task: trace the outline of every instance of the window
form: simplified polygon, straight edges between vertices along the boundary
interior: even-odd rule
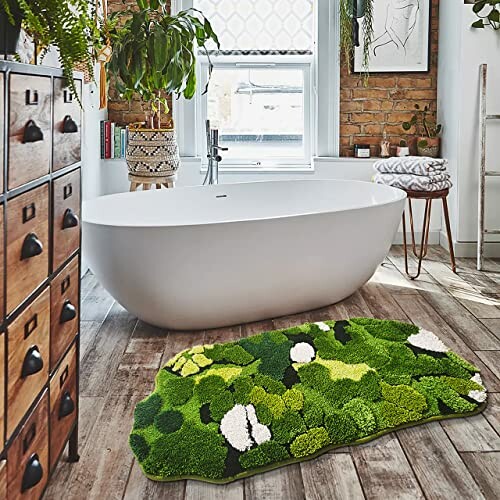
[[[190,101],[179,100],[173,105],[182,156],[206,157],[205,121],[207,117],[218,128],[220,144],[228,148],[220,168],[249,168],[256,170],[268,168],[310,166],[313,155],[334,156],[338,153],[338,109],[339,87],[338,52],[338,0],[173,0],[174,9],[194,7],[202,11],[212,23],[221,43],[221,50],[207,46],[208,54],[201,49],[198,59],[198,97]],[[202,92],[208,79],[209,57],[214,66],[211,83],[207,95]]]
[[[194,6],[202,11],[210,20],[220,39],[221,52],[208,47],[214,66],[211,83],[207,95],[200,95],[199,118],[197,122],[203,124],[207,117],[219,130],[220,144],[230,149],[224,156],[223,166],[236,165],[246,165],[253,168],[310,164],[311,154],[311,86],[314,40],[313,0],[194,0]],[[204,84],[208,76],[208,59],[206,54],[200,54],[200,73]],[[198,127],[202,135],[205,128]],[[203,144],[200,136],[199,143]]]

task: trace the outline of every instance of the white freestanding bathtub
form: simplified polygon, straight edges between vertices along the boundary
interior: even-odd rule
[[[96,199],[84,204],[84,251],[91,268],[100,282],[121,305],[145,322],[170,329],[191,330],[225,326],[281,316],[326,306],[344,299],[368,281],[388,252],[400,222],[406,194],[395,188],[360,181],[309,180],[246,183],[117,194]]]

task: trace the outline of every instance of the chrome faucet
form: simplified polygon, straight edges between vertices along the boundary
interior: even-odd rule
[[[221,151],[228,151],[228,148],[219,146],[219,133],[218,129],[211,128],[210,120],[206,120],[207,155],[208,161],[208,167],[206,176],[203,184],[206,185],[218,184],[219,161],[220,163],[222,159],[219,153]]]

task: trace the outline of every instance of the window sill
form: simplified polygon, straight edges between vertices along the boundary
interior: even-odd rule
[[[311,165],[299,165],[295,166],[291,165],[290,166],[284,165],[285,166],[269,167],[241,166],[233,166],[219,167],[219,174],[240,174],[244,173],[257,174],[272,174],[295,173],[314,173],[314,167]],[[202,166],[199,173],[206,174],[208,170],[206,166]]]

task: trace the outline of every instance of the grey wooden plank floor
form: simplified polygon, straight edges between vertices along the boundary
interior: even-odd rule
[[[46,499],[230,499],[283,500],[304,499],[494,499],[500,498],[500,261],[487,260],[487,272],[477,273],[472,259],[459,259],[459,274],[452,274],[447,255],[439,246],[431,248],[420,279],[414,283],[405,278],[402,248],[395,246],[386,260],[369,283],[345,301],[317,311],[245,325],[202,332],[184,333],[165,331],[144,324],[125,311],[102,289],[91,274],[85,275],[82,287],[80,445],[81,461],[76,464],[60,463],[45,495]],[[275,328],[328,318],[337,319],[354,316],[369,316],[413,322],[440,335],[450,347],[481,367],[490,393],[490,405],[484,413],[473,418],[434,423],[393,433],[363,446],[344,448],[328,453],[316,460],[290,466],[225,486],[215,486],[193,481],[160,484],[144,479],[128,447],[127,440],[135,404],[152,390],[155,373],[172,354],[195,344],[228,340]]]

